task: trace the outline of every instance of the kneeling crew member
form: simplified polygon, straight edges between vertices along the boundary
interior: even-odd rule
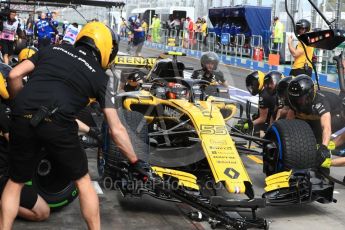
[[[0,94],[1,98],[0,105],[0,130],[2,134],[0,137],[0,194],[2,193],[7,182],[9,178],[8,172],[9,166],[8,156],[9,152],[8,145],[9,138],[10,120],[8,114],[6,113],[7,107],[4,102],[9,98],[9,95],[6,88],[4,76],[0,76]],[[50,213],[50,209],[48,205],[41,196],[39,196],[33,187],[28,185],[24,185],[23,189],[20,195],[20,206],[18,212],[18,216],[31,221],[42,221],[48,218]]]
[[[96,98],[102,109],[110,129],[111,137],[122,152],[128,159],[133,169],[143,175],[147,175],[151,169],[148,164],[137,158],[126,130],[119,118],[114,103],[114,91],[112,81],[103,71],[113,62],[118,50],[118,41],[114,32],[101,22],[92,22],[85,25],[76,39],[75,47],[68,45],[52,46],[39,50],[35,55],[19,64],[10,72],[9,83],[11,96],[15,97],[12,110],[12,121],[10,133],[10,167],[9,174],[10,178],[5,187],[2,197],[1,210],[2,217],[1,230],[8,230],[12,228],[13,222],[18,212],[20,193],[25,182],[31,179],[40,155],[40,150],[43,146],[60,166],[60,175],[76,183],[79,193],[81,211],[89,229],[100,229],[99,201],[90,179],[86,154],[81,148],[78,135],[78,127],[74,116],[89,103],[89,98]],[[31,72],[30,82],[24,86],[21,79]]]

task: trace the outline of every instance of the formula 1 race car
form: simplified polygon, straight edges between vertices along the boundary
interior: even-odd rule
[[[246,229],[251,227],[268,229],[268,221],[256,217],[255,210],[270,205],[294,204],[316,201],[324,203],[332,202],[334,185],[311,168],[317,168],[316,142],[309,127],[301,121],[293,121],[288,124],[284,121],[279,121],[273,125],[265,140],[241,133],[231,128],[227,123],[237,112],[236,102],[226,98],[217,97],[209,94],[210,82],[183,78],[184,63],[177,61],[176,56],[180,53],[171,53],[174,59],[156,61],[151,71],[149,81],[142,85],[142,90],[117,94],[118,111],[120,119],[127,129],[136,152],[140,158],[149,162],[152,166],[152,175],[144,178],[135,173],[116,145],[110,140],[106,125],[104,123],[105,143],[98,153],[98,170],[103,179],[102,184],[105,188],[119,189],[124,196],[141,196],[145,194],[164,200],[183,202],[197,209],[202,215],[190,214],[196,219],[209,221],[212,227],[222,225],[229,229]],[[266,180],[266,193],[260,198],[255,198],[253,186],[239,153],[256,153],[245,146],[241,139],[257,142],[263,149],[264,171],[268,176]],[[249,211],[253,212],[251,218],[233,217],[229,212]]]

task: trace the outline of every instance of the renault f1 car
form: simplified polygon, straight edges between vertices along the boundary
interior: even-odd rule
[[[284,120],[274,123],[266,138],[262,139],[247,135],[229,126],[227,122],[237,114],[237,106],[235,101],[208,94],[210,83],[202,80],[185,79],[183,75],[184,64],[175,57],[180,53],[172,53],[173,59],[156,61],[149,74],[148,82],[144,83],[139,91],[121,93],[116,96],[119,116],[128,131],[137,154],[140,158],[149,162],[152,166],[152,176],[141,178],[135,173],[116,145],[109,138],[108,130],[104,124],[105,143],[98,153],[98,169],[105,187],[119,189],[124,196],[141,196],[145,194],[164,200],[183,202],[193,207],[201,213],[204,218],[199,218],[210,222],[212,227],[222,225],[229,229],[246,229],[251,227],[268,229],[268,221],[256,217],[255,210],[270,205],[285,205],[318,201],[324,203],[332,202],[334,185],[312,168],[317,168],[316,142],[309,127],[301,121],[293,121],[288,124]],[[253,185],[239,154],[256,153],[244,145],[240,139],[256,142],[263,148],[264,171],[267,175],[265,193],[259,198],[255,198]],[[252,218],[232,217],[228,211],[245,211],[252,211]],[[225,195],[219,191],[226,191]]]

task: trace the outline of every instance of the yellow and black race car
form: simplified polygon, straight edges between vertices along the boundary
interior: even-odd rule
[[[311,130],[302,121],[279,121],[273,124],[265,140],[232,130],[226,122],[237,114],[237,106],[235,101],[209,94],[207,89],[211,85],[207,81],[184,78],[183,73],[186,67],[176,58],[183,53],[172,52],[173,58],[156,60],[140,90],[117,94],[117,102],[119,116],[129,133],[136,152],[140,158],[150,162],[153,170],[151,178],[138,178],[114,143],[108,140],[98,152],[98,168],[106,187],[119,189],[124,195],[139,196],[147,194],[160,199],[183,202],[199,210],[202,215],[191,215],[209,221],[213,228],[221,224],[228,229],[246,229],[251,227],[268,229],[267,220],[255,217],[255,210],[270,205],[281,205],[303,203],[318,201],[324,203],[332,202],[334,185],[311,169],[317,166],[316,143],[310,134]],[[263,147],[264,170],[268,176],[266,180],[266,192],[259,198],[255,198],[252,182],[240,157],[240,153],[254,153],[251,149],[245,147],[242,142],[236,141],[234,137],[256,142]],[[253,218],[235,218],[229,215],[227,211],[239,211],[252,210]],[[105,136],[109,135],[104,124]]]

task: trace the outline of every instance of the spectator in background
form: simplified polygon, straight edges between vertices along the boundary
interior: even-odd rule
[[[9,62],[14,51],[14,42],[16,34],[21,36],[22,33],[19,22],[16,18],[16,11],[14,10],[10,10],[6,18],[6,20],[0,22],[0,30],[1,32],[0,37],[1,53],[2,51],[3,59],[5,64],[9,64]]]
[[[183,18],[180,20],[179,33],[179,37],[184,38],[184,30],[185,18]],[[181,32],[182,30],[182,34]]]
[[[65,34],[63,38],[62,43],[66,43],[72,45],[74,45],[76,39],[79,32],[78,26],[80,26],[76,23],[73,23],[67,27]]]
[[[187,17],[187,23],[188,39],[188,47],[192,47],[192,46],[194,42],[195,37],[194,34],[194,24],[193,20],[189,17]]]
[[[120,24],[120,36],[122,37],[126,37],[127,35],[126,30],[127,28],[126,21],[123,17]]]
[[[284,35],[283,37],[284,29],[284,25],[279,21],[279,17],[275,16],[277,17],[274,17],[273,28],[272,33],[273,45],[272,50],[273,52],[271,53],[279,54],[283,43],[283,41]]]
[[[145,38],[147,37],[148,29],[148,25],[145,19],[143,19],[141,25],[142,28],[144,32]]]
[[[26,22],[26,34],[27,36],[31,36],[33,35],[34,19],[32,14],[29,14],[29,16]]]
[[[58,27],[59,23],[57,19],[57,13],[56,12],[52,12],[51,15],[51,21],[52,25],[56,28]]]
[[[152,22],[151,29],[152,27],[152,38],[154,43],[159,43],[161,39],[160,38],[161,21],[160,20],[157,14],[156,13],[153,17]]]
[[[184,29],[184,27],[186,19],[185,18],[181,18],[180,23],[180,30],[183,31]]]
[[[202,38],[204,46],[205,48],[207,44],[206,45],[207,32],[208,27],[207,29],[207,23],[205,18],[202,18],[201,30]]]
[[[49,45],[51,44],[51,39],[53,35],[53,33],[57,34],[58,32],[55,26],[52,25],[50,21],[46,18],[46,14],[45,13],[41,13],[40,20],[36,23],[35,30],[35,34],[38,38],[38,43],[39,49]]]
[[[176,30],[177,37],[179,35],[180,27],[181,22],[180,21],[178,18],[175,18],[171,23],[170,25],[172,29],[173,28],[175,30]]]
[[[176,18],[171,22],[171,27],[175,30],[175,34],[176,38],[175,40],[176,44],[179,44],[180,33],[181,29],[181,23],[180,19]]]
[[[140,20],[139,17],[136,21],[132,22],[131,27],[133,30],[133,45],[135,49],[135,56],[142,56],[141,53],[142,48],[145,40],[145,33],[142,27],[142,25]]]
[[[194,26],[195,36],[195,40],[196,38],[199,42],[202,38],[201,35],[201,24],[202,26],[201,18],[198,18]]]
[[[169,38],[171,36],[171,32],[172,26],[171,25],[172,21],[172,17],[170,14],[169,17],[167,21],[165,23],[165,29],[167,29],[167,34]]]

